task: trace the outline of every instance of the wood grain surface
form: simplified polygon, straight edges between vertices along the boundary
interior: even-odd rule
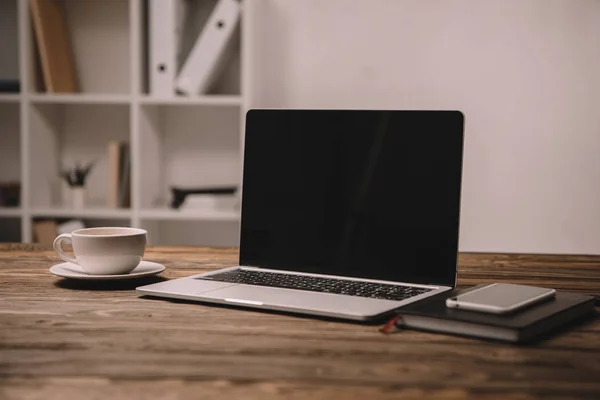
[[[167,268],[160,276],[125,282],[86,282],[64,280],[49,274],[48,268],[59,261],[52,251],[30,244],[0,245],[0,399],[66,399],[70,398],[185,399],[197,398],[239,399],[363,399],[422,398],[447,399],[600,399],[600,321],[596,317],[534,345],[518,346],[409,330],[389,335],[380,334],[378,325],[368,325],[138,297],[133,289],[139,285],[193,274],[237,264],[237,248],[153,247],[147,250],[145,259],[165,264]],[[583,256],[460,254],[459,283],[460,287],[498,281],[539,285],[592,294],[600,293],[600,257]]]

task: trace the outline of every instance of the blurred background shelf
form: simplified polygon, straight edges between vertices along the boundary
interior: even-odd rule
[[[204,95],[206,96],[184,97],[179,97],[165,98],[146,96],[141,97],[140,103],[148,105],[180,105],[203,106],[232,106],[237,107],[242,105],[243,98],[238,95]]]
[[[246,108],[246,97],[241,88],[243,30],[238,28],[231,52],[221,65],[211,90],[199,95],[158,97],[152,94],[149,85],[149,23],[147,19],[149,2],[144,0],[60,0],[76,71],[75,91],[50,90],[40,57],[35,20],[28,0],[2,0],[0,4],[0,79],[18,82],[22,93],[0,93],[0,184],[20,183],[20,208],[0,208],[0,240],[20,240],[27,243],[36,240],[35,226],[41,221],[60,223],[75,219],[89,226],[113,225],[126,226],[149,226],[155,243],[229,245],[237,245],[240,212],[218,209],[178,210],[155,206],[170,203],[171,186],[192,187],[239,186],[243,116]],[[114,159],[108,155],[114,142],[126,143],[129,162],[130,200],[127,208],[110,208]],[[72,194],[59,173],[75,164],[95,163],[86,182],[86,208],[71,208]],[[192,45],[205,21],[197,16],[208,15],[218,0],[187,0],[186,4],[198,13],[187,21],[198,26],[189,32],[188,45]]]
[[[21,99],[21,95],[19,94],[5,93],[0,93],[0,103],[15,103],[20,101]]]
[[[152,220],[167,220],[206,221],[240,221],[240,214],[238,211],[230,210],[208,209],[184,209],[152,208],[150,209],[141,209],[139,213],[140,218]]]
[[[0,217],[20,217],[22,214],[22,208],[0,207]]]
[[[75,209],[63,208],[35,208],[31,210],[31,217],[56,218],[83,218],[87,219],[91,218],[98,219],[129,219],[132,215],[132,211],[128,209],[92,208]]]
[[[123,104],[127,105],[131,103],[131,96],[118,94],[86,94],[83,93],[79,94],[33,94],[26,96],[32,103],[43,104]]]

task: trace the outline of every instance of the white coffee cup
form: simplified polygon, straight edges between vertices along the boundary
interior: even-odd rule
[[[71,233],[65,233],[60,235],[54,240],[53,247],[60,258],[67,262],[79,265],[86,273],[94,275],[103,275],[126,274],[132,271],[141,261],[145,251],[147,230],[123,227],[99,227],[75,230]],[[61,244],[64,240],[71,240],[75,257],[71,257],[62,250]]]

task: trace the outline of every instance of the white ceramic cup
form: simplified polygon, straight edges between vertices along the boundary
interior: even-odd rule
[[[53,246],[59,257],[65,261],[81,266],[86,273],[94,275],[103,275],[126,274],[132,271],[141,261],[145,251],[147,230],[123,227],[100,227],[98,228],[89,228],[76,230],[71,233],[60,234],[54,241]],[[61,243],[65,240],[71,240],[75,257],[71,257],[62,250]]]

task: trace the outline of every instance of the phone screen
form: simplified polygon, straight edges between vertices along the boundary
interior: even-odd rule
[[[531,299],[543,294],[551,291],[551,289],[528,286],[511,284],[494,284],[484,288],[462,295],[457,296],[457,300],[462,302],[489,305],[502,308],[510,307],[514,304],[520,303]]]

